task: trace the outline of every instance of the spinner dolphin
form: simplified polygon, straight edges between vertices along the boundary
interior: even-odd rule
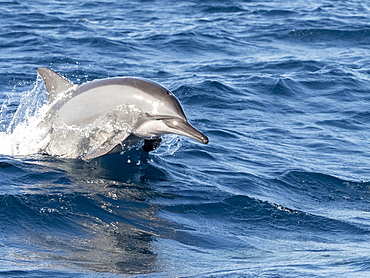
[[[128,77],[120,77],[97,80],[80,85],[76,85],[62,76],[47,68],[39,68],[38,71],[45,84],[51,108],[44,122],[49,128],[47,143],[42,151],[48,154],[63,157],[75,158],[79,157],[87,161],[110,153],[119,152],[144,139],[144,151],[150,151],[156,149],[160,144],[162,134],[175,134],[190,137],[204,144],[208,144],[208,138],[202,133],[190,125],[178,100],[171,92],[162,86],[150,80]]]

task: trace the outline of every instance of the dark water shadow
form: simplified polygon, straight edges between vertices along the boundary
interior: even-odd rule
[[[80,271],[107,272],[125,274],[143,274],[157,271],[157,257],[152,242],[156,237],[170,237],[172,231],[168,223],[159,217],[157,213],[160,207],[153,202],[157,198],[172,198],[164,194],[158,193],[152,188],[156,183],[166,179],[166,173],[151,164],[149,155],[136,149],[122,155],[114,154],[88,162],[80,160],[62,159],[51,157],[35,157],[24,159],[3,158],[0,162],[2,175],[9,177],[8,183],[14,183],[18,191],[3,192],[0,196],[0,232],[5,248],[3,252],[7,270],[17,270],[34,269],[41,265],[52,270],[66,269]],[[5,246],[19,245],[16,251]]]

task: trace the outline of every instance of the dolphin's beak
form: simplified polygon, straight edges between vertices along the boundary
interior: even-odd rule
[[[170,127],[172,132],[176,134],[186,136],[196,140],[206,145],[209,141],[208,137],[196,129],[186,121],[185,121],[181,119],[167,119],[163,122],[169,127]]]

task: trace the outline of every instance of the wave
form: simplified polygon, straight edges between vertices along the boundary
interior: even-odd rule
[[[230,268],[235,270],[242,266],[255,269],[254,263],[277,258],[291,262],[291,267],[300,273],[305,267],[301,268],[301,260],[314,252],[323,256],[319,261],[324,264],[330,264],[330,260],[325,256],[345,252],[343,242],[356,244],[360,242],[366,242],[370,236],[370,230],[368,226],[343,219],[339,220],[335,217],[330,217],[291,208],[271,202],[261,200],[243,195],[234,195],[218,201],[168,206],[162,209],[161,216],[165,219],[176,219],[176,223],[183,223],[175,228],[176,232],[173,237],[188,253],[195,253],[198,249],[206,253],[200,257],[209,259],[213,254],[217,254],[218,262],[227,261]],[[280,266],[274,263],[274,271],[283,271]],[[355,255],[354,261],[361,260],[361,252]],[[318,261],[307,262],[306,268]],[[345,264],[342,259],[338,264]],[[171,259],[168,260],[171,265]]]
[[[359,45],[368,45],[370,42],[369,38],[370,30],[362,28],[357,30],[347,30],[325,29],[300,29],[291,31],[288,36],[294,39],[306,42],[308,41],[313,42],[319,42],[326,41],[326,43],[333,42],[345,42],[350,45],[354,44]]]
[[[362,181],[359,182],[346,180],[322,173],[295,171],[290,171],[278,178],[273,180],[268,184],[273,186],[275,190],[274,199],[278,194],[282,197],[274,200],[291,208],[297,209],[317,216],[334,220],[342,222],[343,233],[368,233],[370,227],[367,222],[359,216],[367,212],[367,203],[370,201],[368,195],[370,183]],[[271,195],[266,198],[270,199]],[[348,231],[344,230],[348,228]]]
[[[83,272],[90,271],[133,274],[154,272],[156,256],[152,248],[153,237],[168,237],[172,232],[168,225],[157,216],[158,206],[149,202],[158,198],[171,198],[169,194],[154,192],[147,181],[166,180],[165,174],[140,157],[142,163],[138,164],[132,161],[136,151],[125,156],[115,155],[97,160],[92,165],[79,160],[58,159],[49,157],[19,160],[2,156],[0,165],[2,194],[0,194],[0,211],[3,234],[2,241],[3,248],[1,266],[6,261],[6,269],[38,269],[40,262],[59,269],[78,269]],[[14,250],[7,244],[17,241],[18,249]]]
[[[132,273],[134,271],[142,273],[151,272],[156,256],[150,249],[151,237],[154,232],[151,227],[155,220],[155,210],[139,202],[129,202],[131,212],[125,208],[123,199],[118,202],[111,198],[109,200],[103,196],[93,196],[78,194],[66,195],[36,195],[8,196],[1,196],[0,201],[3,208],[0,212],[2,219],[2,226],[7,229],[7,234],[12,236],[4,236],[2,241],[5,245],[8,240],[16,240],[23,251],[20,255],[16,250],[15,255],[24,257],[22,262],[18,262],[18,268],[21,264],[26,268],[34,268],[38,265],[37,261],[50,261],[56,267],[82,268],[102,272]],[[3,254],[3,259],[10,259],[8,267],[12,266],[11,254]],[[146,218],[152,215],[148,226]],[[47,227],[53,227],[52,231]]]
[[[78,268],[100,272],[135,273],[152,273],[165,255],[165,242],[172,241],[171,248],[181,248],[192,254],[197,250],[205,255],[222,250],[221,260],[230,260],[238,267],[236,260],[254,259],[262,260],[270,255],[281,257],[287,256],[292,260],[297,260],[298,250],[311,248],[331,254],[333,248],[344,242],[356,242],[366,240],[370,235],[370,230],[366,219],[360,219],[359,209],[367,210],[368,198],[364,193],[368,191],[369,183],[347,181],[325,174],[300,171],[290,171],[273,180],[241,172],[235,178],[236,172],[204,172],[205,178],[209,175],[215,176],[225,187],[217,186],[220,191],[232,186],[229,191],[215,192],[215,188],[207,184],[194,186],[194,176],[187,187],[184,172],[157,157],[154,162],[148,162],[137,165],[123,160],[117,162],[121,155],[96,162],[95,170],[82,161],[45,158],[28,162],[3,158],[0,171],[11,180],[2,181],[14,184],[17,180],[22,190],[0,194],[2,226],[7,232],[2,244],[16,240],[22,249],[24,267],[32,268],[40,261],[47,261],[54,267]],[[182,182],[180,187],[169,175],[175,175],[177,170],[185,178],[177,177]],[[200,153],[189,153],[195,157],[208,160],[214,159]],[[342,217],[337,211],[356,209]],[[290,254],[285,242],[297,250]],[[229,184],[225,183],[225,176],[230,176]],[[160,243],[159,249],[152,248]],[[119,180],[115,173],[121,173]],[[171,258],[165,264],[171,265]],[[172,194],[169,186],[174,186]],[[5,258],[11,260],[8,253]],[[28,180],[29,185],[23,183]],[[17,261],[18,266],[23,263]]]

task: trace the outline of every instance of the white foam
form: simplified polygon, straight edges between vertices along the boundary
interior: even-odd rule
[[[19,105],[14,114],[8,106],[8,104],[12,102],[11,95],[9,99],[3,103],[1,110],[1,119],[6,128],[3,132],[0,132],[0,154],[15,156],[20,155],[28,155],[38,153],[41,145],[45,142],[47,130],[38,127],[49,107],[46,103],[47,96],[42,79],[38,77],[34,86],[31,90],[24,93],[22,97]],[[8,123],[4,123],[7,118],[11,119]]]

